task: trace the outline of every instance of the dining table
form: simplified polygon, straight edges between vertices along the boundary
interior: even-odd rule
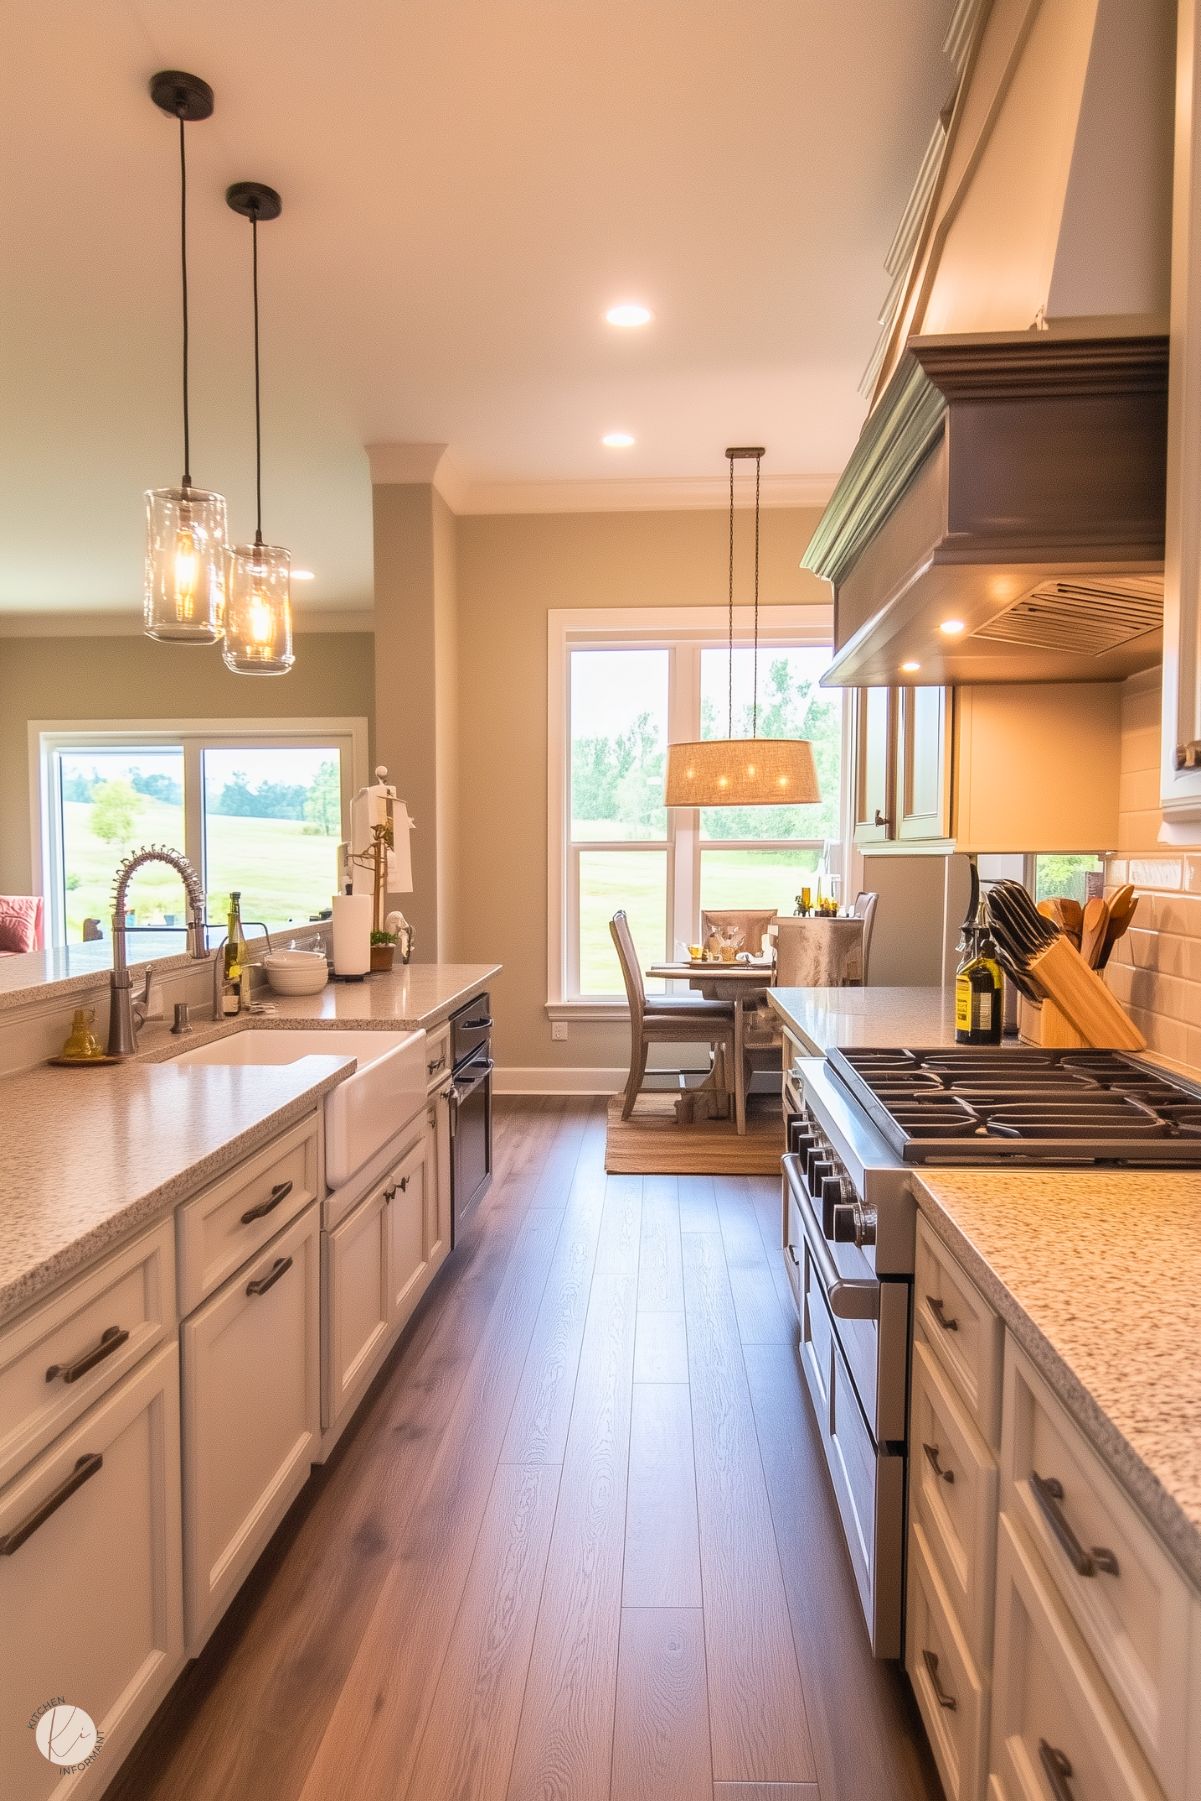
[[[734,1014],[733,1100],[736,1132],[746,1134],[746,1063],[748,1011],[764,998],[775,979],[775,958],[761,957],[730,961],[681,959],[654,963],[643,972],[650,979],[673,981],[685,980],[705,998],[731,1002]],[[714,1068],[696,1092],[710,1099],[723,1097],[726,1093],[718,1064]]]

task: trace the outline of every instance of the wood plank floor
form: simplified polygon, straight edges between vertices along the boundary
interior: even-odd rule
[[[770,1177],[604,1175],[604,1104],[549,1098],[496,1103],[496,1181],[330,1464],[315,1475],[202,1656],[184,1675],[105,1801],[869,1801],[937,1801],[940,1791],[904,1678],[871,1658],[796,1356],[796,1327],[777,1242],[778,1184]]]

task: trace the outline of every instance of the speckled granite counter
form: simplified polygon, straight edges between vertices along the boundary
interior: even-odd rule
[[[156,1217],[316,1105],[321,1096],[355,1070],[354,1059],[310,1055],[286,1066],[254,1067],[149,1065],[143,1062],[79,1072],[42,1068],[5,1079],[0,1089],[4,1128],[0,1146],[0,1319],[7,1317]]]
[[[925,1170],[915,1188],[921,1212],[969,1273],[1194,1581],[1201,1586],[1201,1173]]]
[[[776,988],[768,991],[768,1000],[790,1031],[816,1055],[823,1055],[830,1047],[895,1046],[934,1048],[954,1043],[953,990],[939,987],[868,987],[852,988]]]
[[[1201,1586],[1201,1172],[923,1169],[913,1185],[920,1209],[937,1235],[958,1258],[1189,1575]],[[790,1030],[817,1056],[834,1047],[909,1045],[924,1048],[954,1043],[950,989],[867,988],[857,989],[782,989],[768,997]]]

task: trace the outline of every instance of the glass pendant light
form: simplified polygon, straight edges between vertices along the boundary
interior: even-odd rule
[[[151,490],[145,494],[147,521],[144,606],[146,635],[163,642],[212,644],[222,636],[226,537],[226,503],[221,495],[192,486],[190,466],[189,369],[189,317],[188,313],[186,124],[208,118],[213,112],[213,93],[207,82],[181,71],[162,71],[151,78],[150,95],[160,110],[179,120],[183,405],[183,476],[180,486]]]
[[[800,805],[818,802],[820,795],[811,743],[800,739],[757,739],[760,529],[760,477],[763,447],[732,447],[725,452],[729,461],[729,574],[728,585],[729,685],[728,738],[675,743],[668,746],[664,800],[667,807]],[[752,737],[736,739],[733,734],[734,563],[734,461],[754,458],[755,466],[753,677]]]
[[[242,182],[228,188],[226,198],[231,208],[251,221],[255,391],[256,527],[254,545],[238,545],[228,555],[228,586],[223,661],[235,673],[269,675],[286,673],[293,665],[291,598],[291,554],[286,548],[265,544],[262,537],[261,402],[257,233],[259,224],[277,218],[283,208],[278,192],[257,182]]]

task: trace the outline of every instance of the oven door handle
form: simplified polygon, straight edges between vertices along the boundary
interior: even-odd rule
[[[456,1073],[455,1079],[450,1084],[448,1094],[452,1107],[457,1108],[484,1082],[493,1074],[494,1062],[490,1058],[485,1061],[472,1062]]]
[[[880,1283],[876,1278],[862,1279],[844,1277],[838,1269],[799,1172],[796,1159],[786,1158],[784,1162],[788,1183],[801,1215],[807,1246],[816,1263],[819,1277],[831,1314],[841,1319],[878,1319],[880,1312]]]

